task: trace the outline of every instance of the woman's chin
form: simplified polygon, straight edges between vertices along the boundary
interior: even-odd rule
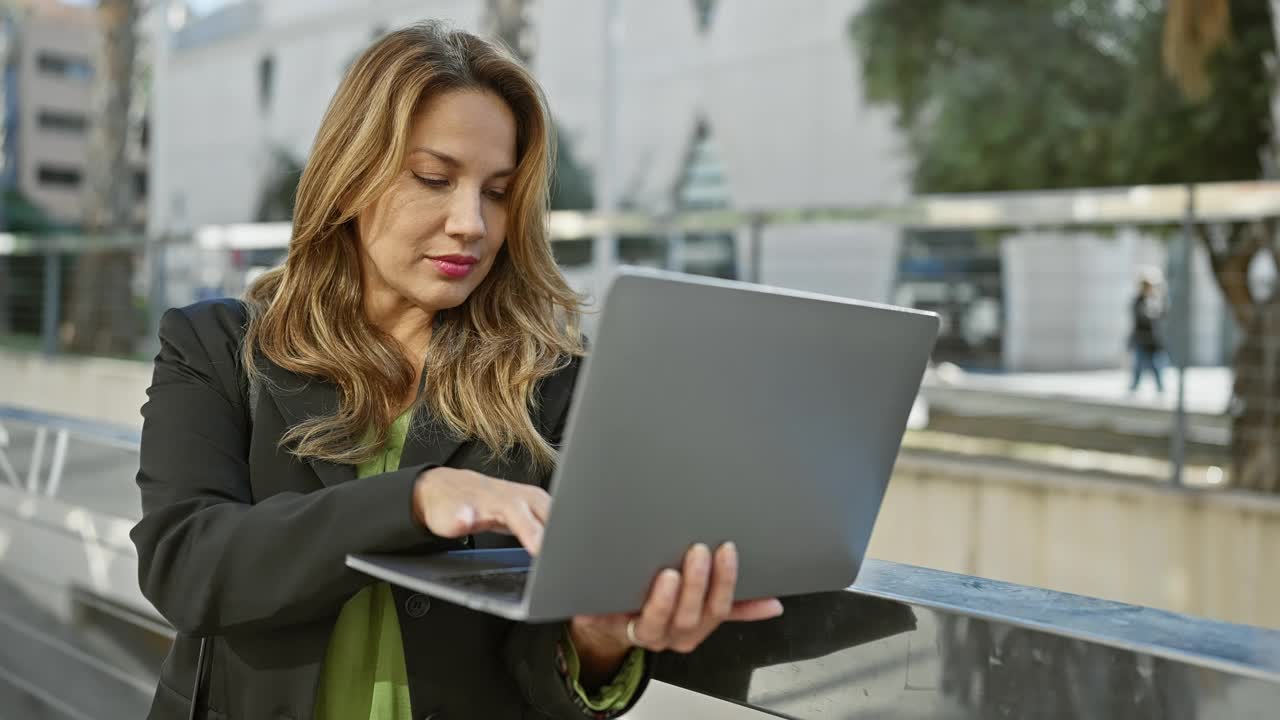
[[[428,291],[417,294],[413,301],[415,305],[425,310],[434,311],[448,310],[462,305],[470,294],[470,287],[453,286],[440,288],[434,287]]]

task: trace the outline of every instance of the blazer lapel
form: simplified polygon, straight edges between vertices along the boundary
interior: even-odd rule
[[[326,381],[306,378],[286,370],[269,361],[263,361],[261,367],[268,381],[264,388],[275,403],[286,423],[286,428],[292,428],[311,418],[332,415],[338,409],[338,394],[336,386]],[[356,467],[320,460],[310,459],[309,463],[323,484],[327,486],[354,479],[356,475]]]
[[[261,366],[268,381],[266,389],[284,418],[288,429],[314,417],[332,415],[338,409],[338,392],[335,385],[326,381],[306,378],[286,370],[273,363],[264,361]],[[451,433],[426,410],[420,410],[415,416],[401,455],[400,467],[424,464],[445,465],[465,441]],[[311,459],[308,462],[326,487],[357,478],[355,466]]]
[[[464,439],[455,436],[425,408],[420,408],[414,418],[401,455],[400,468],[424,464],[445,465],[464,443]]]

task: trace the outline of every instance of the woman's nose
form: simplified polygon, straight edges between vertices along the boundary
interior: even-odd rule
[[[455,192],[449,210],[449,214],[446,224],[446,233],[451,236],[470,241],[482,238],[485,233],[485,222],[481,211],[482,205],[479,193],[463,192]]]

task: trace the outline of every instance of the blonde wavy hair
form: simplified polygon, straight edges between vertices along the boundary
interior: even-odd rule
[[[419,369],[407,362],[398,342],[368,321],[363,310],[356,217],[388,189],[402,169],[413,115],[431,97],[454,90],[479,89],[494,93],[510,107],[517,124],[517,167],[508,192],[506,241],[486,278],[460,307],[437,312],[425,364],[425,382],[417,400],[459,438],[480,440],[498,457],[524,447],[537,467],[550,466],[556,455],[534,423],[539,382],[584,351],[578,329],[581,301],[564,280],[551,253],[547,230],[548,190],[554,147],[545,101],[535,79],[506,50],[477,36],[435,23],[421,23],[388,34],[366,50],[347,72],[326,112],[298,188],[287,262],[257,279],[246,292],[249,320],[243,349],[245,366],[255,381],[265,382],[256,358],[261,357],[302,376],[329,381],[338,387],[339,406],[332,416],[312,418],[288,430],[280,442],[297,456],[354,465],[371,457],[386,443],[388,427],[406,396],[420,382]]]

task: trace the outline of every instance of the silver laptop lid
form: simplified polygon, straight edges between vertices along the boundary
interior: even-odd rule
[[[740,551],[739,599],[840,589],[852,583],[863,556],[938,329],[934,314],[819,295],[661,272],[626,269],[615,279],[575,393],[559,468],[553,482],[553,512],[528,591],[530,619],[639,609],[657,567],[676,567],[691,543],[735,541]]]

